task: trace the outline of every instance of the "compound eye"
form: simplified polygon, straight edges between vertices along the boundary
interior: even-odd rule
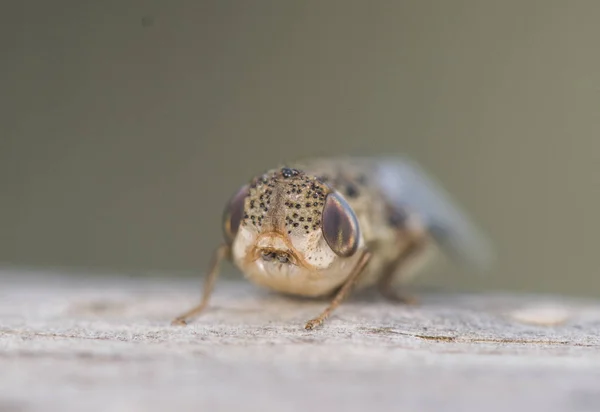
[[[357,219],[352,209],[349,205],[339,194],[334,192],[328,195],[324,207],[322,217],[322,232],[325,239],[330,248],[339,256],[344,257],[352,256],[357,251],[359,240],[359,227]]]
[[[230,246],[233,242],[237,233],[244,214],[245,200],[249,192],[249,185],[245,185],[239,189],[237,193],[230,198],[223,212],[222,221],[222,227],[225,240]]]

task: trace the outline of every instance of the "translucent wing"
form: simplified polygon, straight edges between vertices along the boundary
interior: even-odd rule
[[[424,224],[441,247],[451,256],[478,271],[483,271],[490,267],[494,257],[491,244],[488,239],[475,225],[444,189],[414,161],[403,157],[384,157],[376,159],[375,164],[376,177],[380,185],[393,204],[399,207],[403,207],[419,215]]]

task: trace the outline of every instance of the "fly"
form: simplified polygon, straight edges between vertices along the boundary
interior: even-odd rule
[[[214,253],[199,304],[175,319],[172,324],[184,325],[207,308],[222,260],[231,260],[250,282],[283,293],[309,297],[332,296],[329,305],[317,316],[305,323],[305,329],[313,329],[322,324],[353,290],[376,286],[384,297],[398,302],[415,303],[415,298],[401,294],[395,286],[397,282],[403,283],[418,273],[430,250],[441,250],[465,265],[480,269],[486,269],[492,258],[491,249],[486,238],[463,212],[456,202],[416,162],[400,157],[338,157],[307,160],[279,166],[255,177],[239,188],[226,204],[222,218],[224,240]]]

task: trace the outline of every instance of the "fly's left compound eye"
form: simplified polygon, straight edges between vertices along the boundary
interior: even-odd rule
[[[235,195],[231,197],[223,212],[222,222],[222,226],[225,239],[228,244],[231,245],[237,233],[244,214],[245,200],[248,194],[249,186],[245,184]]]
[[[359,240],[359,227],[358,222],[353,210],[343,198],[338,193],[330,193],[327,197],[323,211],[322,218],[322,232],[325,239],[330,248],[339,256],[344,257],[352,256],[357,251]]]

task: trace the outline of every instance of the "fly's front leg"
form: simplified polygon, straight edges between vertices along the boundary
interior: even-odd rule
[[[223,244],[217,248],[213,255],[209,273],[205,279],[202,297],[200,303],[181,315],[174,319],[171,324],[174,325],[186,325],[188,321],[197,316],[207,307],[215,283],[220,271],[220,263],[224,260],[230,258],[231,251],[228,245]]]
[[[364,269],[371,258],[371,253],[368,251],[364,251],[350,275],[334,297],[327,308],[317,317],[307,322],[304,329],[311,330],[322,324],[325,320],[342,302],[350,293],[353,287],[360,278],[360,276],[364,273]]]
[[[426,243],[424,236],[415,236],[408,245],[403,248],[398,255],[385,270],[378,283],[378,288],[380,292],[385,298],[394,302],[410,305],[417,305],[419,300],[415,297],[401,292],[393,288],[393,282],[396,276],[402,276],[403,272],[409,264],[419,257],[424,250]]]

